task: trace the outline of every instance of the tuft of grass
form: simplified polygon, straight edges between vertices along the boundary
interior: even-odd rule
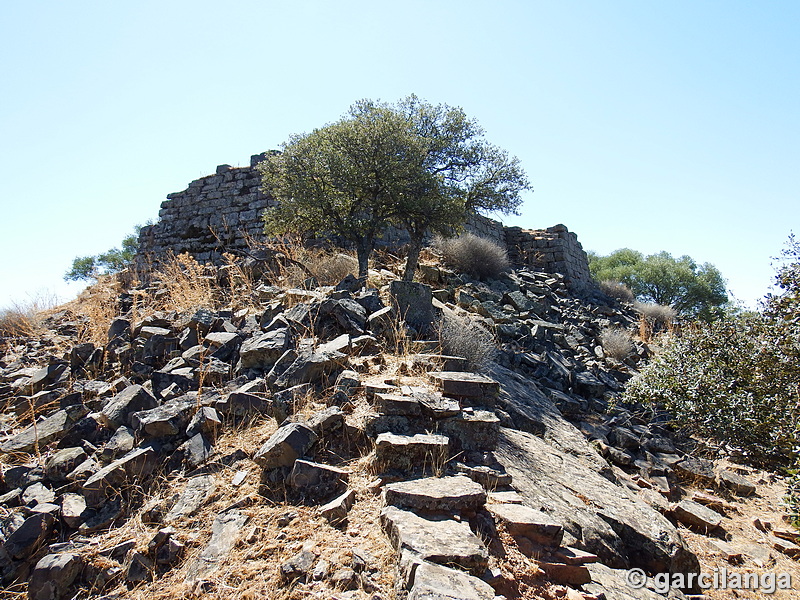
[[[493,335],[474,318],[464,315],[458,315],[451,311],[445,311],[438,324],[437,331],[440,345],[444,354],[465,358],[470,369],[477,372],[484,371],[489,368],[495,357],[497,350]]]
[[[503,272],[510,268],[510,262],[506,250],[493,242],[489,240],[467,233],[455,238],[438,238],[435,243],[442,255],[445,262],[460,271],[482,280],[496,278]]]
[[[622,329],[610,328],[604,328],[600,334],[600,341],[605,354],[621,362],[630,355],[634,348],[630,332]]]
[[[621,282],[610,280],[604,280],[599,283],[599,288],[604,294],[621,302],[632,304],[635,300],[635,296],[628,286]]]
[[[677,314],[676,310],[670,306],[648,303],[635,302],[633,308],[640,314],[639,325],[639,335],[642,341],[646,342],[650,341],[654,334],[665,331],[672,331]]]

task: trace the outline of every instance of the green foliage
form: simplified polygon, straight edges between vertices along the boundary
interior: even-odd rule
[[[709,322],[721,317],[728,302],[725,281],[718,269],[709,263],[698,265],[689,255],[676,258],[664,251],[646,256],[639,252],[625,248],[603,257],[589,252],[589,264],[592,275],[598,281],[614,281],[626,284],[640,302],[672,306],[682,317],[703,320]]]
[[[338,121],[303,135],[293,136],[259,166],[265,191],[279,201],[279,205],[265,212],[265,231],[273,235],[290,232],[337,236],[354,244],[357,250],[360,278],[366,278],[368,259],[376,237],[390,225],[406,228],[412,238],[405,278],[412,277],[425,232],[451,233],[461,227],[469,210],[488,210],[515,211],[520,203],[519,193],[529,186],[518,160],[484,141],[482,130],[459,109],[443,105],[434,106],[411,96],[395,105],[365,100],[358,102]]]
[[[793,238],[786,254],[789,263],[780,270],[777,280],[783,291],[780,295],[767,297],[763,314],[742,315],[690,327],[666,343],[663,351],[627,386],[626,400],[661,404],[673,414],[677,423],[695,432],[744,449],[757,461],[775,461],[786,465],[796,458],[798,450],[798,412],[800,408],[800,250]]]
[[[138,236],[141,226],[137,225],[134,232],[123,239],[120,248],[112,248],[105,252],[94,256],[76,257],[73,261],[72,268],[64,276],[65,281],[92,280],[103,274],[116,273],[126,268],[134,258],[138,247]]]

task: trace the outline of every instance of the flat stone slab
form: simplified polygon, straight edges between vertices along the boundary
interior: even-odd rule
[[[115,494],[123,483],[127,481],[134,481],[142,479],[149,475],[156,466],[157,456],[155,451],[149,447],[135,449],[90,476],[83,485],[81,491],[89,507],[99,507],[105,500],[106,496]]]
[[[486,582],[462,571],[427,562],[421,562],[414,571],[413,584],[408,595],[408,600],[494,600],[495,596],[493,588]]]
[[[228,555],[233,548],[244,526],[248,520],[248,516],[235,510],[231,510],[218,515],[212,524],[212,537],[197,559],[188,567],[186,578],[186,582],[193,582],[205,578],[216,570],[218,566]]]
[[[730,470],[723,470],[719,472],[717,480],[720,486],[725,488],[738,495],[743,496],[749,496],[755,494],[756,490],[756,486],[750,481],[744,477]]]
[[[204,475],[190,479],[179,499],[163,520],[167,524],[174,523],[183,518],[188,517],[196,513],[205,503],[216,490],[216,485],[214,479],[211,475]]]
[[[356,491],[351,489],[319,508],[319,513],[332,524],[338,524],[345,520],[350,509],[356,501]]]
[[[86,415],[89,411],[82,405],[73,405],[59,411],[37,423],[35,427],[31,426],[15,436],[0,443],[0,451],[7,453],[22,452],[31,452],[37,445],[41,448],[62,436],[74,424]]]
[[[500,390],[500,384],[493,379],[478,374],[452,371],[430,372],[429,377],[436,384],[443,394],[450,396],[471,400],[487,406],[494,406],[495,402]]]
[[[350,473],[342,469],[328,465],[297,459],[295,463],[286,483],[304,495],[318,500],[327,499],[346,488]]]
[[[512,536],[520,536],[525,537],[536,543],[547,546],[556,547],[560,545],[563,537],[563,527],[551,517],[541,511],[519,504],[490,504],[485,507],[497,520],[501,521]]]
[[[703,459],[691,458],[687,458],[679,462],[675,463],[674,468],[675,472],[683,479],[691,481],[698,481],[707,484],[715,484],[714,462]]]
[[[422,413],[422,409],[418,400],[412,397],[393,394],[378,393],[374,395],[373,404],[373,409],[380,414],[387,415],[420,416]]]
[[[719,526],[722,520],[722,515],[707,507],[690,500],[683,500],[674,507],[672,512],[679,521],[687,525],[711,529]]]
[[[451,511],[474,510],[480,508],[486,502],[486,494],[482,486],[464,475],[438,478],[433,477],[390,484],[384,488],[384,504],[405,508],[445,511]]]
[[[466,522],[458,522],[452,519],[432,520],[421,517],[412,512],[389,506],[381,511],[381,523],[398,553],[408,551],[424,560],[440,564],[453,564],[480,574],[486,569],[488,562],[488,552],[479,538],[473,534]]]
[[[411,436],[398,435],[386,432],[377,436],[375,447],[376,454],[375,459],[379,468],[409,471],[419,468],[432,468],[443,464],[447,457],[449,444],[449,439],[445,436],[433,434],[418,434]]]

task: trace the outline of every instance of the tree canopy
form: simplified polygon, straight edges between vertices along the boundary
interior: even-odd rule
[[[64,276],[65,281],[72,281],[96,279],[98,275],[118,272],[126,268],[132,261],[138,248],[138,236],[141,226],[136,225],[134,232],[124,238],[121,243],[121,248],[114,247],[105,252],[92,256],[77,257],[73,259],[72,268]]]
[[[691,257],[684,255],[677,259],[665,251],[646,256],[635,250],[622,248],[605,257],[589,252],[589,264],[592,275],[598,281],[614,281],[623,283],[628,286],[639,301],[672,306],[682,317],[697,318],[709,321],[721,315],[722,306],[729,302],[725,281],[718,269],[710,263],[698,265]]]
[[[411,96],[394,105],[368,100],[356,102],[339,121],[314,130],[308,134],[293,136],[260,165],[264,191],[271,194],[280,204],[265,213],[265,229],[269,233],[297,232],[338,236],[354,244],[358,255],[360,279],[366,278],[369,257],[377,237],[390,225],[407,229],[411,240],[405,278],[412,278],[424,236],[429,231],[446,234],[456,232],[463,224],[469,211],[494,210],[513,213],[521,202],[519,193],[530,187],[518,160],[485,141],[482,129],[459,108],[430,104]]]

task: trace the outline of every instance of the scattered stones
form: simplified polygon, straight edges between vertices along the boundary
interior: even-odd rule
[[[279,428],[255,454],[253,460],[264,469],[273,469],[281,467],[291,467],[298,458],[304,455],[317,440],[317,436],[312,429],[301,423],[290,423]]]
[[[679,521],[687,525],[708,529],[713,529],[719,526],[723,517],[718,513],[707,507],[690,500],[683,500],[672,508],[672,512]]]
[[[720,486],[725,488],[737,495],[744,496],[750,496],[755,494],[756,486],[744,477],[730,470],[721,470],[718,474],[718,482]]]

